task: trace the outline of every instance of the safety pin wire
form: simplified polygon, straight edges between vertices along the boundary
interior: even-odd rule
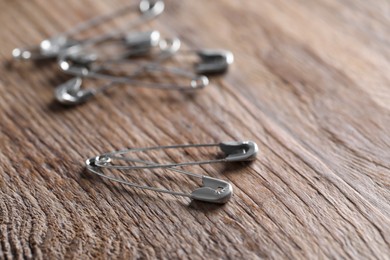
[[[56,88],[55,92],[55,96],[58,101],[63,104],[69,105],[73,105],[78,104],[84,102],[90,98],[106,91],[111,88],[119,86],[116,84],[132,84],[132,87],[138,87],[160,89],[164,90],[164,89],[184,91],[189,91],[204,87],[208,84],[208,79],[204,76],[200,76],[196,79],[194,79],[192,74],[188,74],[184,75],[191,79],[190,85],[174,85],[167,83],[157,83],[140,80],[133,79],[130,77],[135,77],[142,74],[145,70],[140,70],[136,73],[134,73],[128,77],[120,78],[112,76],[106,76],[96,73],[94,77],[86,77],[88,78],[108,80],[112,79],[111,81],[96,88],[92,89],[81,90],[77,90],[76,97],[72,97],[71,99],[64,98],[64,94],[66,96],[70,94],[66,92],[72,92],[75,85],[63,85]],[[66,82],[65,84],[78,84],[78,80],[82,80],[82,77],[76,77]],[[156,67],[157,69],[161,69],[161,67]],[[70,91],[67,90],[68,87]],[[178,75],[178,72],[175,73]]]
[[[192,55],[195,53],[201,61],[196,68],[196,73],[193,73],[187,70],[176,67],[166,67],[165,71],[184,76],[196,78],[194,77],[201,74],[214,74],[224,72],[227,70],[229,65],[233,63],[234,57],[230,51],[224,50],[204,49],[194,50],[190,49],[182,50],[178,48],[174,52],[168,53],[167,57],[162,56],[156,60],[159,61],[163,61],[171,57],[180,53],[182,55]],[[134,61],[130,61],[127,59],[116,59],[112,61],[109,60],[106,62],[104,67],[108,67],[108,64],[112,64],[114,63],[119,64],[134,63]],[[152,67],[162,62],[153,62],[147,67]],[[181,42],[176,37],[173,41]]]
[[[141,73],[148,69],[157,67],[159,65],[173,56],[177,52],[180,47],[180,40],[176,38],[172,40],[178,46],[172,46],[172,49],[165,50],[161,50],[161,53],[153,61],[145,63],[141,65],[132,73],[125,77],[109,76],[111,75],[97,73],[100,71],[107,69],[111,66],[115,64],[138,64],[138,62],[133,60],[125,59],[140,51],[139,49],[127,51],[113,59],[106,60],[101,64],[87,71],[87,73],[82,73],[81,75],[78,73],[73,73],[72,70],[69,70],[69,73],[77,76],[81,76],[85,78],[106,79],[103,77],[107,77],[107,80],[115,81],[115,79],[121,79],[125,80],[137,76]],[[67,70],[64,71],[67,72]]]
[[[203,183],[201,187],[197,188],[190,193],[180,192],[146,185],[142,185],[127,181],[123,179],[115,177],[110,176],[105,174],[97,168],[103,168],[95,162],[102,160],[106,162],[110,162],[104,157],[99,156],[94,158],[91,158],[86,161],[87,169],[101,177],[108,179],[112,181],[127,185],[131,187],[165,193],[177,196],[181,196],[188,197],[192,199],[214,203],[226,203],[231,197],[233,192],[232,187],[228,182],[218,179],[202,175],[197,174],[172,167],[164,168],[168,170],[173,171],[187,175],[192,177],[201,178]],[[154,166],[158,163],[143,161],[143,160],[127,158],[128,161],[142,163],[149,166]],[[134,170],[138,168],[129,167],[124,170]],[[143,168],[144,169],[148,168],[145,165]],[[158,168],[157,166],[152,168]]]
[[[216,147],[220,144],[216,143],[214,144],[201,144],[179,145],[161,146],[142,148],[137,148],[124,150],[103,154],[99,157],[104,159],[102,164],[99,160],[95,162],[95,165],[101,167],[105,168],[118,169],[142,169],[146,168],[150,169],[157,168],[167,168],[185,166],[205,164],[215,163],[226,162],[226,159],[205,160],[199,161],[179,163],[157,164],[150,164],[142,166],[124,166],[108,165],[105,163],[105,159],[110,160],[119,160],[131,162],[135,162],[133,158],[117,156],[115,155],[120,155],[128,153],[143,152],[154,150],[176,149],[183,148],[187,148],[212,147]]]
[[[188,86],[184,86],[160,83],[154,83],[136,80],[134,78],[145,72],[158,71],[165,72],[191,79],[192,80],[198,80],[202,84],[197,85],[196,82],[191,82],[189,85],[192,89],[200,87],[204,87],[208,82],[205,77],[203,77],[191,72],[177,67],[167,66],[162,66],[161,63],[165,62],[176,54],[179,50],[178,49],[174,51],[162,51],[161,55],[151,62],[148,62],[139,66],[139,68],[127,76],[121,77],[98,73],[99,71],[111,68],[115,64],[137,64],[137,61],[119,58],[117,59],[107,61],[95,69],[89,71],[86,75],[82,75],[86,78],[90,78],[101,79],[109,80],[116,83],[123,83],[142,84],[146,87],[179,90],[187,90],[190,88]],[[124,57],[128,56],[131,50],[123,55]],[[179,41],[179,39],[175,39],[175,41]]]
[[[127,181],[123,179],[118,178],[109,176],[105,174],[97,169],[101,167],[96,164],[96,159],[93,163],[97,166],[90,166],[87,159],[87,169],[101,177],[108,179],[112,181],[127,185],[131,187],[155,191],[158,192],[166,193],[178,196],[191,197],[190,193],[179,192],[166,189],[160,188],[144,185],[142,185]],[[202,176],[188,172],[177,169],[171,168],[167,169],[173,171],[174,171],[189,175],[196,177],[202,178]],[[134,159],[131,161],[135,162],[144,163],[147,165],[153,164],[155,163]],[[127,169],[130,170],[132,169]]]
[[[111,81],[111,87],[115,84],[132,84],[133,87],[139,87],[160,89],[179,90],[192,90],[202,88],[208,84],[208,79],[204,75],[199,76],[190,72],[173,67],[157,66],[160,64],[153,63],[142,67],[128,76],[124,77],[112,76],[114,75],[101,74],[97,72],[92,72],[83,77],[86,78],[97,79]],[[175,85],[171,83],[160,83],[141,80],[134,79],[138,76],[145,72],[149,72],[152,71],[158,71],[171,73],[180,76],[190,79],[189,85]],[[99,88],[95,90],[99,92],[106,90],[108,88]]]
[[[257,154],[258,150],[257,144],[251,141],[244,141],[240,142],[227,142],[221,143],[199,144],[184,144],[178,145],[160,146],[140,148],[135,148],[122,150],[103,154],[99,157],[104,159],[101,164],[100,161],[96,161],[95,165],[105,168],[118,169],[123,169],[162,168],[166,168],[186,166],[194,165],[207,164],[227,162],[238,161],[246,161],[253,160]],[[112,159],[132,162],[135,159],[127,157],[117,156],[129,153],[144,152],[154,150],[179,149],[184,148],[199,148],[202,147],[219,147],[221,151],[225,152],[226,157],[221,159],[205,160],[189,162],[177,163],[157,164],[142,166],[128,166],[108,165],[105,160],[112,160]]]

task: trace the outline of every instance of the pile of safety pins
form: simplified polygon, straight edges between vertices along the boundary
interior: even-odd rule
[[[107,14],[95,17],[78,25],[70,30],[42,41],[39,46],[13,49],[12,55],[15,59],[28,60],[56,60],[61,70],[74,77],[58,86],[55,91],[55,99],[60,103],[66,105],[75,105],[85,102],[94,96],[115,86],[124,85],[169,90],[192,91],[201,89],[209,83],[208,75],[222,74],[227,71],[229,66],[233,61],[233,55],[230,51],[205,49],[195,50],[182,50],[179,38],[165,38],[156,30],[134,32],[133,29],[159,16],[164,11],[164,2],[160,0],[141,0],[139,5],[129,5]],[[228,182],[218,179],[200,175],[176,168],[188,165],[228,162],[247,161],[255,159],[258,149],[256,143],[249,141],[227,142],[216,144],[198,144],[163,146],[123,150],[104,154],[86,160],[86,167],[89,171],[102,177],[134,187],[186,197],[197,200],[216,203],[226,203],[233,194],[232,186]],[[132,183],[124,179],[115,177],[105,174],[103,170],[116,170],[156,169],[162,168],[202,179],[203,185],[190,193],[185,193]],[[209,147],[219,147],[226,157],[219,159],[179,163],[160,163],[133,158],[124,155],[135,152],[143,152],[152,150]],[[77,41],[73,36],[130,12],[137,13],[137,18],[114,30],[92,37]],[[196,57],[195,65],[188,69],[167,65],[179,53]],[[180,77],[184,83],[177,84],[173,83],[156,82],[155,77],[147,77],[154,73],[161,73],[176,77]],[[87,79],[106,82],[97,87],[93,88],[82,88],[83,81]],[[122,74],[118,75],[118,68],[122,70]],[[136,162],[138,165],[129,165]]]

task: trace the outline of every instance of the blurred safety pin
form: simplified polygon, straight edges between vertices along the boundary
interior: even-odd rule
[[[218,203],[222,204],[227,202],[233,194],[233,189],[230,183],[222,180],[178,169],[176,167],[191,165],[195,165],[215,163],[228,162],[250,161],[255,159],[258,150],[257,143],[250,141],[243,141],[239,142],[225,142],[214,144],[195,144],[163,146],[130,149],[108,153],[98,156],[86,160],[86,168],[93,173],[107,179],[137,188],[166,193],[177,196],[189,197],[190,199],[214,203]],[[202,179],[202,186],[194,190],[190,193],[185,193],[154,187],[141,185],[126,181],[126,180],[106,175],[102,170],[104,168],[109,169],[126,170],[164,168],[190,176]],[[216,147],[217,145],[226,156],[221,159],[176,163],[172,163],[162,164],[154,162],[150,162],[132,158],[120,156],[127,153],[136,152],[143,152],[153,150],[176,149],[180,148],[201,147]],[[124,162],[130,162],[141,163],[142,165],[133,166],[119,165],[112,164],[112,160],[116,160]]]
[[[139,6],[134,6],[134,4],[124,6],[110,13],[98,16],[79,24],[73,28],[48,39],[43,40],[38,46],[33,46],[25,48],[15,48],[12,52],[13,59],[30,60],[39,60],[55,58],[63,51],[72,46],[79,45],[91,45],[102,42],[120,35],[123,31],[153,19],[162,13],[164,9],[164,2],[161,0],[141,0]],[[116,30],[110,30],[110,32],[91,38],[88,38],[84,40],[78,40],[72,39],[73,35],[97,26],[103,23],[136,10],[139,9],[141,16]]]
[[[67,50],[64,54],[59,56],[59,63],[60,67],[63,71],[76,77],[71,79],[57,87],[55,91],[55,97],[58,102],[68,105],[72,105],[79,104],[119,83],[131,84],[134,86],[159,89],[180,90],[193,90],[202,88],[208,85],[209,81],[205,75],[221,73],[225,72],[233,61],[233,53],[223,50],[212,50],[206,49],[195,51],[200,60],[195,66],[195,73],[190,72],[183,69],[163,66],[160,64],[179,52],[180,44],[180,40],[176,38],[170,40],[164,39],[160,39],[160,35],[158,31],[132,33],[127,35],[127,45],[130,50],[116,58],[104,61],[98,66],[93,66],[97,59],[97,55],[85,53],[75,46]],[[128,75],[120,77],[100,72],[114,64],[134,64],[135,62],[127,58],[143,56],[148,55],[158,45],[160,53],[155,57],[153,61],[139,65],[137,69]],[[144,80],[138,80],[135,78],[147,72],[160,71],[191,79],[188,85],[177,85],[165,83],[152,82],[148,82]],[[82,78],[100,79],[109,81],[109,83],[94,89],[81,90]],[[189,54],[191,51],[185,51],[184,54]]]

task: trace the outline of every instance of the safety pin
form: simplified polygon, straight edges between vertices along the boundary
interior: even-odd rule
[[[39,60],[55,58],[62,52],[70,47],[77,45],[91,45],[111,39],[115,38],[121,34],[126,30],[153,19],[162,13],[164,9],[164,2],[161,0],[141,0],[137,8],[133,4],[122,7],[110,13],[97,16],[79,24],[73,28],[67,31],[50,38],[43,40],[38,46],[34,46],[23,48],[15,48],[12,52],[13,59],[30,60]],[[97,26],[103,23],[111,20],[117,17],[122,16],[130,12],[135,11],[135,9],[139,9],[141,16],[136,20],[128,23],[117,29],[101,35],[83,40],[77,40],[71,39],[73,35]]]
[[[147,32],[143,32],[129,33],[126,37],[125,46],[131,50],[125,52],[115,59],[111,59],[104,61],[109,64],[118,63],[134,63],[127,59],[136,56],[144,56],[148,54],[153,47],[159,46],[161,50],[166,54],[158,58],[159,62],[178,54],[187,55],[195,54],[198,60],[195,64],[194,70],[197,75],[212,75],[225,73],[230,65],[234,62],[234,56],[232,52],[222,49],[218,49],[180,50],[180,41],[177,37],[172,40],[161,39],[158,31],[151,31]],[[58,63],[61,69],[66,73],[76,76],[80,76],[92,78],[100,78],[123,82],[128,77],[113,77],[107,74],[95,73],[97,70],[91,70],[93,63],[97,61],[98,57],[97,53],[88,53],[79,46],[74,46],[59,56]],[[152,65],[147,67],[156,67]],[[177,67],[175,70],[180,71]]]
[[[130,149],[108,153],[88,159],[85,163],[88,170],[104,178],[117,182],[128,185],[132,187],[160,192],[178,196],[190,197],[190,199],[214,203],[225,203],[229,200],[233,193],[233,188],[228,182],[218,179],[178,169],[175,167],[190,165],[208,164],[213,163],[247,161],[254,160],[258,150],[257,144],[251,141],[244,141],[240,142],[226,142],[215,144],[196,144],[182,145],[162,146]],[[179,192],[160,188],[136,184],[125,180],[109,176],[103,173],[102,168],[125,170],[163,168],[194,177],[202,178],[202,186],[194,190],[190,193]],[[196,161],[190,162],[161,164],[127,157],[117,156],[132,152],[143,152],[153,150],[175,149],[179,148],[202,147],[212,147],[217,145],[225,155],[225,158],[212,160]],[[144,165],[138,166],[130,166],[116,165],[112,164],[112,160],[116,160],[120,161],[141,163]]]

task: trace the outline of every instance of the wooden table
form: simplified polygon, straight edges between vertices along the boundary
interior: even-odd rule
[[[126,0],[108,1],[79,0],[59,1],[1,1],[0,6],[0,67],[0,175],[0,258],[139,258],[244,259],[267,258],[312,259],[321,258],[390,259],[390,2],[386,0],[251,1],[167,1],[165,13],[149,27],[180,36],[187,47],[229,48],[235,55],[235,63],[227,75],[211,79],[211,85],[193,95],[128,87],[110,91],[81,106],[66,109],[53,100],[53,89],[68,78],[60,72],[55,63],[12,62],[10,53],[14,47],[37,43],[46,37],[67,29],[86,18],[120,7]],[[231,140],[254,140],[259,146],[258,159],[251,164],[207,165],[187,168],[192,171],[229,181],[233,185],[235,194],[224,206],[191,202],[185,198],[134,189],[95,177],[85,171],[84,162],[88,157],[124,148],[187,143],[210,143]],[[171,189],[188,191],[199,185],[198,181],[173,173],[163,178],[140,173],[137,180]],[[207,150],[178,155],[175,160],[200,159]]]

